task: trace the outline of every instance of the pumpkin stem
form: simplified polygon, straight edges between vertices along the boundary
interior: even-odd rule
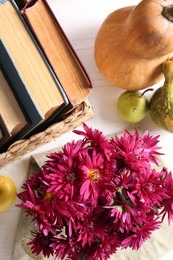
[[[162,15],[170,21],[173,22],[173,5],[169,5],[171,6],[164,6],[163,8]]]

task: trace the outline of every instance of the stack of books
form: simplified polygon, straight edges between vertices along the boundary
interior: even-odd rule
[[[0,3],[0,95],[1,99],[0,112],[0,152],[7,148],[11,144],[17,140],[28,137],[45,129],[50,125],[63,119],[65,115],[81,104],[89,95],[92,89],[92,84],[86,72],[53,12],[47,0],[31,0],[21,7],[21,3],[14,0],[8,0],[4,3]]]

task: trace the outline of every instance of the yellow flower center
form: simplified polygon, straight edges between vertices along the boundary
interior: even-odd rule
[[[120,205],[115,205],[114,207],[120,212],[124,211],[123,210],[123,207]]]
[[[52,198],[52,193],[50,192],[46,192],[44,196],[44,200],[48,201],[49,200]]]
[[[101,174],[100,173],[98,169],[92,169],[88,171],[88,178],[91,182],[95,182],[99,180],[97,179],[99,179]]]

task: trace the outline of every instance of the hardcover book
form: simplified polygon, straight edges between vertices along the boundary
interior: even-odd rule
[[[13,86],[17,94],[24,103],[26,111],[30,114],[34,112],[34,116],[43,120],[47,119],[57,111],[61,112],[68,103],[68,100],[59,81],[49,65],[42,52],[34,39],[22,17],[17,6],[13,0],[12,0],[0,5],[0,16],[1,52],[1,61],[10,79],[14,83]],[[18,82],[13,76],[11,70],[8,66],[8,62],[13,65],[13,72],[18,73]],[[7,55],[10,59],[6,60]],[[18,84],[20,80],[20,84]]]
[[[4,44],[0,38],[0,63],[3,70],[7,77],[14,94],[17,97],[21,104],[23,113],[27,116],[28,124],[26,128],[25,128],[17,135],[15,137],[16,141],[18,139],[24,138],[28,135],[29,137],[29,133],[31,135],[33,131],[39,131],[40,126],[45,124],[49,118],[49,120],[54,119],[59,113],[63,114],[64,109],[66,110],[70,109],[69,103],[67,98],[66,95],[63,95],[64,100],[64,104],[62,104],[60,108],[56,111],[46,120],[45,121],[44,117],[38,108],[37,105],[36,100],[35,102],[29,92],[27,87],[21,76],[20,72],[15,65],[10,54],[6,48]]]
[[[5,4],[0,4],[0,57],[3,68],[8,77],[14,92],[17,96],[22,104],[23,110],[27,117],[29,122],[29,128],[16,138],[16,139],[28,138],[34,134],[43,131],[53,123],[61,122],[73,112],[77,108],[81,109],[81,105],[85,102],[91,91],[92,87],[90,80],[84,68],[62,29],[51,9],[47,1],[29,1],[20,13],[19,8],[14,0],[7,0]],[[38,4],[38,10],[33,14],[29,14],[28,11],[34,11]],[[5,150],[9,147],[4,147]]]
[[[72,106],[75,107],[78,105],[88,97],[92,89],[92,86],[89,78],[86,72],[79,59],[67,38],[63,30],[53,12],[47,0],[42,0],[36,1],[30,0],[24,7],[21,12],[25,20],[47,59],[51,67],[57,76],[64,90],[67,95]]]
[[[10,81],[10,86],[14,93],[14,95],[16,95],[20,101],[22,106],[23,106],[23,110],[26,114],[28,116],[29,124],[31,128],[31,129],[40,122],[43,118],[43,116],[38,109],[36,104],[29,93],[26,85],[22,78],[20,73],[14,63],[12,59],[12,57],[8,51],[2,39],[0,39],[0,54],[1,52],[0,59],[0,64],[4,72],[8,78],[9,83]],[[26,130],[29,131],[29,130],[30,129]]]

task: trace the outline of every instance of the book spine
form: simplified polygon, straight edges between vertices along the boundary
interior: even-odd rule
[[[2,40],[1,38],[0,40],[0,54],[1,52],[0,59],[0,64],[3,70],[7,76],[10,83],[12,90],[15,94],[19,100],[21,104],[24,109],[24,112],[29,120],[29,125],[27,129],[26,129],[22,132],[22,136],[26,136],[24,135],[29,131],[43,119],[43,115],[41,115],[36,105],[32,99],[27,89],[27,87],[21,77],[19,72],[15,66],[11,57]]]

